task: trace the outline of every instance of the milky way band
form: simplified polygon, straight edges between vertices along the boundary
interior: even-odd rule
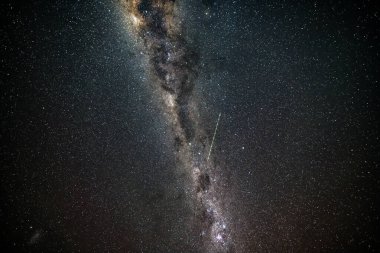
[[[144,53],[148,57],[149,65],[148,73],[156,86],[165,104],[165,109],[173,131],[177,159],[192,179],[193,193],[197,207],[194,211],[200,226],[199,236],[203,244],[198,247],[210,252],[233,252],[233,240],[231,228],[231,220],[221,206],[223,201],[216,189],[217,181],[214,162],[207,156],[212,147],[209,135],[205,133],[197,113],[197,105],[193,97],[193,90],[197,80],[199,56],[197,52],[189,45],[183,32],[181,20],[178,16],[177,2],[173,0],[122,0],[121,4],[132,28],[132,33],[142,41]],[[219,113],[218,124],[220,118]]]

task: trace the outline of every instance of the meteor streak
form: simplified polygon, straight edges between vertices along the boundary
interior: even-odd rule
[[[212,141],[210,147],[210,149],[207,157],[207,161],[209,160],[213,146],[213,145],[215,138],[217,130],[221,115],[221,113],[219,113],[218,119],[216,125],[213,135]]]

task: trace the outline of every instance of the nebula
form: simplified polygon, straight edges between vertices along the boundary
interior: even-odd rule
[[[141,40],[143,49],[149,63],[149,67],[147,71],[165,104],[165,111],[171,124],[173,136],[173,142],[176,149],[176,155],[180,165],[191,178],[192,190],[197,207],[194,211],[200,228],[199,235],[206,251],[213,252],[229,252],[233,251],[232,234],[229,228],[230,222],[226,210],[222,210],[221,205],[222,200],[216,189],[218,178],[215,172],[215,162],[206,155],[211,152],[212,144],[210,137],[203,128],[197,112],[198,105],[192,96],[199,70],[198,64],[200,55],[190,46],[185,37],[181,20],[178,16],[177,2],[173,0],[121,0],[123,11],[128,18],[134,35]]]

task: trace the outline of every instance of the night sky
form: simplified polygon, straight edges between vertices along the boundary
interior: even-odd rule
[[[180,0],[104,0],[94,1],[43,0],[24,3],[14,1],[0,1],[0,68],[1,106],[0,153],[1,157],[0,196],[1,252],[380,252],[379,168],[380,164],[379,98],[380,90],[380,11],[372,1],[328,1]]]

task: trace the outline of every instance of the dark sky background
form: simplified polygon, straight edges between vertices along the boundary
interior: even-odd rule
[[[218,114],[222,114],[215,145],[215,154],[223,165],[227,182],[226,190],[232,199],[228,207],[234,218],[235,243],[246,252],[380,252],[378,194],[380,190],[379,169],[379,47],[380,13],[373,2],[365,1],[250,1],[188,0],[181,4],[184,14],[186,32],[192,45],[200,54],[200,71],[195,91],[200,97],[200,108],[206,131],[212,131]],[[1,198],[0,211],[2,252],[199,252],[184,224],[191,213],[183,194],[183,177],[177,173],[170,130],[151,90],[146,84],[146,73],[139,62],[141,57],[128,36],[120,7],[116,1],[58,1],[0,2],[0,28],[1,146]]]

